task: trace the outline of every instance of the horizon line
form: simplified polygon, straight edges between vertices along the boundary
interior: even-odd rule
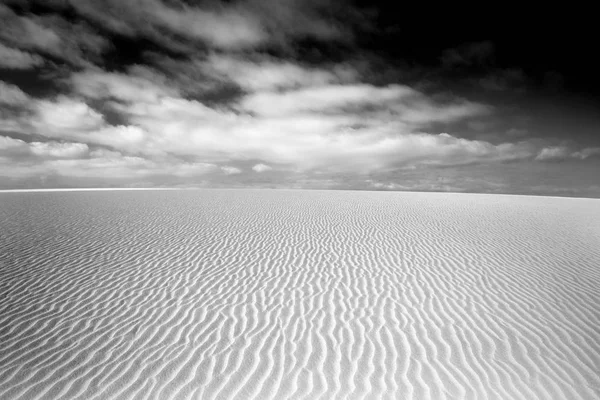
[[[0,193],[32,193],[55,192],[63,192],[86,191],[90,192],[97,191],[175,191],[180,190],[184,191],[189,190],[296,190],[319,191],[340,191],[363,192],[403,193],[424,193],[447,194],[482,195],[516,196],[533,197],[558,198],[563,199],[577,199],[600,200],[600,197],[583,197],[554,195],[534,194],[504,193],[467,192],[451,191],[422,191],[400,190],[355,189],[341,189],[333,188],[329,189],[307,188],[283,188],[261,187],[113,187],[109,188],[97,187],[92,188],[47,188],[25,189],[0,189]]]

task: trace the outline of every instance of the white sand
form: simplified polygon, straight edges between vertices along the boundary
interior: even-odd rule
[[[0,399],[74,398],[325,399],[600,399],[600,200],[511,196],[368,192],[201,190],[191,191],[0,193]]]

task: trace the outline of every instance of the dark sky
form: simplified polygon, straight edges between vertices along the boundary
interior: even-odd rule
[[[186,1],[180,0],[5,0],[0,2],[0,179],[1,189],[72,187],[265,187],[486,192],[600,197],[600,79],[592,10],[557,8],[532,9],[486,4],[478,9],[390,6],[391,2],[315,0]]]

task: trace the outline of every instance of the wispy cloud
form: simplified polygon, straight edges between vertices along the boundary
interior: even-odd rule
[[[43,58],[37,55],[24,51],[8,47],[0,43],[0,68],[13,69],[28,69],[42,65],[44,62]]]
[[[600,147],[588,147],[577,150],[565,145],[559,146],[551,146],[542,148],[536,156],[535,159],[539,161],[553,161],[569,159],[577,159],[584,160],[593,156],[600,155]]]
[[[210,2],[194,5],[181,1],[141,0],[134,3],[111,0],[100,3],[90,0],[78,0],[69,2],[77,11],[107,28],[118,33],[131,36],[142,35],[153,38],[165,31],[192,40],[199,40],[212,47],[230,50],[252,48],[267,44],[284,44],[290,39],[306,37],[325,39],[347,39],[350,32],[322,11],[331,8],[335,3],[328,0],[282,0],[275,2],[267,0],[258,0],[222,3]]]
[[[0,24],[4,27],[0,32],[0,39],[16,48],[35,52],[69,62],[76,65],[87,65],[97,59],[104,51],[110,47],[110,42],[88,25],[84,23],[72,23],[57,15],[38,16],[34,15],[18,15],[8,7],[0,5]],[[31,66],[41,64],[40,58],[32,55],[33,64]]]
[[[104,178],[108,175],[115,179],[131,179],[143,177],[162,177],[191,178],[217,172],[218,168],[215,164],[195,162],[184,162],[167,157],[162,159],[152,160],[142,157],[127,155],[120,152],[101,149],[92,150],[88,145],[82,143],[50,141],[44,142],[26,142],[22,140],[0,136],[0,176],[14,178],[29,178],[39,176],[60,176],[70,178]]]
[[[30,101],[30,97],[25,93],[17,86],[6,82],[0,81],[0,104],[8,106],[26,106],[28,101]]]

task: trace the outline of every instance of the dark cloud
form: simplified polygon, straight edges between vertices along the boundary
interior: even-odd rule
[[[157,40],[166,32],[188,40],[200,40],[213,47],[225,49],[241,49],[274,44],[285,45],[289,39],[311,37],[327,40],[333,39],[346,40],[352,32],[338,20],[341,14],[349,14],[346,8],[333,1],[327,0],[282,0],[277,2],[266,0],[255,0],[240,2],[196,2],[149,0],[139,0],[135,2],[126,2],[115,0],[97,1],[85,0],[54,2],[57,7],[69,7],[82,16],[109,31],[131,37],[149,37]]]
[[[0,43],[0,68],[9,69],[30,69],[42,65],[44,62],[43,58],[35,54],[31,54],[31,53],[6,46]]]
[[[9,8],[0,5],[0,24],[4,27],[0,32],[0,40],[16,48],[36,52],[52,59],[64,61],[76,65],[86,65],[92,62],[98,62],[102,53],[110,46],[110,42],[91,27],[84,23],[73,23],[58,15],[52,14],[40,16],[30,14],[18,15]],[[37,62],[30,63],[32,67],[42,64],[41,57],[32,55],[31,57],[37,57]]]

